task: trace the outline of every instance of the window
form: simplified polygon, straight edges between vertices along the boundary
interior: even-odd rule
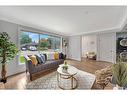
[[[39,34],[30,32],[21,32],[20,37],[20,47],[21,51],[20,58],[20,63],[24,64],[25,63],[24,56],[26,54],[37,54],[38,53],[39,39]]]
[[[40,50],[43,51],[49,51],[47,52],[54,51],[60,51],[60,47],[61,39],[62,38],[53,36],[45,35],[41,34],[40,37]]]
[[[61,41],[61,37],[54,36],[43,34],[29,32],[23,31],[20,33],[20,47],[21,51],[20,58],[19,57],[20,64],[24,64],[25,63],[24,56],[26,53],[27,55],[38,54],[40,52],[51,52],[58,51],[58,52],[60,51]]]

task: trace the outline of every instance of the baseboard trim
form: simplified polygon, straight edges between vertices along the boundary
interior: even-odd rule
[[[7,76],[7,78],[12,77],[19,74],[26,72],[27,71],[21,71],[23,72],[19,72],[12,75]]]
[[[81,62],[81,61],[69,58],[66,60],[71,60],[79,62]]]

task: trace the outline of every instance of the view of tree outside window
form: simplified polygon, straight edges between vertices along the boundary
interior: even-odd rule
[[[59,37],[52,36],[46,35],[42,35],[44,34],[40,35],[40,51],[48,51],[48,52],[52,51],[50,52],[55,51],[60,51],[60,46],[61,38]]]
[[[51,49],[51,41],[50,36],[41,34],[40,37],[40,50],[42,51],[46,51],[50,49]]]
[[[49,52],[60,51],[61,41],[61,37],[47,35],[45,34],[41,34],[29,32],[25,32],[23,30],[20,34],[20,46],[21,52],[20,57],[19,61],[20,59],[20,64],[24,64],[25,63],[24,56],[24,55],[28,54],[26,55],[38,54],[40,52]]]

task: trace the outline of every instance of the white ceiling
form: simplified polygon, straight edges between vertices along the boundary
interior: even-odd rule
[[[106,30],[111,29],[119,28],[120,27],[122,22],[123,22],[123,18],[125,18],[125,9],[127,8],[120,6],[78,6],[36,6],[1,6],[0,9],[0,19],[5,20],[19,24],[29,26],[35,28],[36,28],[47,31],[70,36],[71,35],[77,35],[82,34],[89,33]]]

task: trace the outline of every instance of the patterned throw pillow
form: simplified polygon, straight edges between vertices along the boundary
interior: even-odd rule
[[[45,59],[46,62],[47,60],[47,54],[43,54]]]
[[[46,61],[46,55],[40,53],[40,55],[44,64]]]
[[[37,65],[38,63],[38,62],[35,55],[32,55],[28,57],[31,59],[33,65]]]
[[[39,54],[37,54],[36,57],[39,64],[45,63],[43,57]]]

